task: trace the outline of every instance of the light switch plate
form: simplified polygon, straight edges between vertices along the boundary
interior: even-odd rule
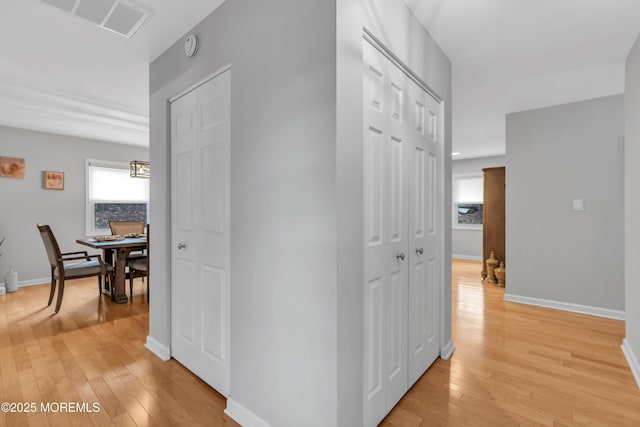
[[[584,211],[584,203],[583,199],[574,199],[573,202],[573,211]]]

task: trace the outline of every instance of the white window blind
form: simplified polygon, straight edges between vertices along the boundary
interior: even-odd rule
[[[119,201],[126,202],[139,201],[144,202],[148,201],[149,189],[149,179],[139,178],[131,178],[128,165],[125,164],[125,168],[117,167],[96,166],[89,164],[89,189],[90,199],[94,201]]]
[[[474,177],[472,178],[459,178],[453,180],[453,192],[452,197],[454,203],[483,203],[483,177]]]

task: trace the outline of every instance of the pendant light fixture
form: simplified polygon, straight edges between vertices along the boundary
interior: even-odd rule
[[[150,163],[145,161],[134,160],[130,162],[130,175],[133,179],[134,177],[138,178],[150,178]]]

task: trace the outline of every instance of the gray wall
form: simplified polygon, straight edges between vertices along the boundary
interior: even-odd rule
[[[363,243],[362,144],[363,139],[362,98],[362,27],[367,28],[432,88],[444,100],[445,122],[445,153],[451,152],[451,63],[402,1],[376,0],[365,1],[337,0],[337,77],[337,109],[338,259],[338,425],[348,427],[362,425],[363,380],[362,374],[364,317],[363,308],[363,268],[362,247]],[[444,197],[445,211],[439,219],[446,242],[442,250],[443,304],[443,321],[441,327],[441,346],[451,345],[451,273],[449,260],[451,251],[451,158],[445,154],[441,172],[446,180],[438,190]]]
[[[456,257],[464,259],[473,259],[482,260],[483,256],[483,246],[482,248],[483,234],[482,229],[474,230],[458,229],[454,228],[452,231],[452,257]],[[452,175],[469,174],[478,174],[482,175],[482,168],[505,166],[505,156],[493,156],[489,157],[467,159],[455,160],[452,163]]]
[[[37,222],[49,224],[56,235],[62,251],[85,250],[74,241],[85,236],[85,158],[123,162],[135,159],[144,160],[148,159],[148,150],[144,148],[15,128],[0,126],[0,155],[25,158],[25,179],[0,178],[0,238],[6,235],[6,240],[0,249],[0,283],[11,265],[19,274],[19,279],[23,284],[46,283],[50,280],[50,269],[42,241],[36,227]],[[42,186],[42,170],[64,171],[65,175],[64,191],[44,190]]]
[[[625,266],[626,339],[625,348],[632,353],[632,360],[635,360],[635,371],[636,379],[640,386],[640,311],[640,247],[638,243],[640,239],[640,224],[638,220],[640,209],[640,194],[637,189],[640,182],[640,169],[637,165],[640,161],[640,101],[640,38],[638,38],[627,59],[626,66],[625,105],[626,125],[625,134]]]
[[[354,426],[362,424],[363,301],[362,296],[362,150],[362,26],[368,27],[446,100],[446,152],[450,151],[451,119],[451,64],[402,2],[352,0],[348,1],[275,0],[270,2],[236,0],[225,3],[193,30],[200,40],[199,53],[193,58],[184,57],[181,39],[150,66],[151,158],[154,168],[151,184],[153,222],[164,225],[164,236],[153,240],[154,299],[150,309],[150,342],[168,348],[170,344],[169,235],[170,184],[167,100],[226,64],[231,63],[231,164],[231,399],[273,426]],[[446,196],[444,260],[450,257],[450,158],[442,168],[447,180],[440,190]],[[443,340],[450,342],[450,286],[445,286]],[[444,263],[444,283],[450,283],[450,264]]]
[[[150,110],[151,160],[154,165],[151,186],[153,219],[164,227],[164,234],[155,233],[151,264],[154,281],[154,295],[150,316],[150,339],[167,347],[170,343],[169,232],[170,183],[167,100],[230,62],[231,70],[231,399],[273,426],[330,426],[336,424],[336,333],[336,158],[335,135],[336,76],[335,3],[330,1],[294,0],[228,0],[192,30],[199,37],[199,50],[194,58],[185,57],[182,38],[150,65]]]
[[[624,98],[622,94],[607,97],[506,115],[506,236],[507,294],[517,296],[542,299],[603,309],[624,311],[623,190],[623,172]],[[572,199],[584,199],[584,212],[573,212]]]

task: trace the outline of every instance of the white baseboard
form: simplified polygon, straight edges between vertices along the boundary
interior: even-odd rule
[[[622,350],[627,360],[634,377],[639,388],[640,388],[640,363],[638,359],[634,353],[627,339],[623,339]]]
[[[34,279],[30,280],[20,281],[19,280],[18,287],[22,287],[29,286],[47,284],[45,285],[50,285],[51,281],[51,277],[47,278]]]
[[[20,281],[18,283],[18,288],[23,287],[29,286],[47,284],[45,285],[50,285],[51,280],[50,276],[49,278],[44,278],[28,280]],[[4,283],[0,283],[0,287],[6,287]]]
[[[482,261],[482,256],[465,255],[453,254],[451,255],[452,259],[475,260],[473,261]]]
[[[160,358],[160,359],[164,361],[168,361],[171,357],[170,348],[162,344],[151,336],[147,336],[145,347],[150,351]]]
[[[271,427],[269,424],[243,406],[241,405],[230,397],[227,400],[227,406],[224,411],[231,418],[242,426],[245,427]]]
[[[448,360],[453,354],[455,350],[455,348],[453,340],[451,339],[445,346],[441,348],[440,353],[440,357],[445,360]]]
[[[615,310],[576,304],[550,300],[535,298],[504,293],[504,300],[506,301],[539,306],[567,311],[590,315],[594,316],[614,319],[619,320],[625,320],[625,311]]]

